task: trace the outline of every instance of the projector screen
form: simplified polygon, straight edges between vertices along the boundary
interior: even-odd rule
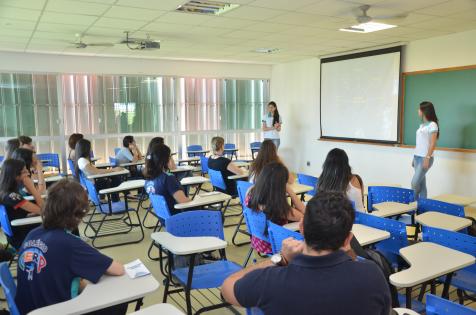
[[[321,59],[321,100],[320,104],[321,118],[321,138],[360,140],[393,143],[398,143],[399,125],[399,92],[400,64],[401,46],[358,54]]]

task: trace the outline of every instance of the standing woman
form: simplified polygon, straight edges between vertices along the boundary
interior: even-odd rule
[[[280,115],[275,102],[272,101],[268,103],[267,110],[269,111],[265,115],[262,120],[262,127],[264,139],[268,139],[272,140],[278,150],[280,143],[280,137],[279,132],[281,131],[282,119]]]
[[[427,198],[426,175],[434,160],[433,155],[436,145],[437,140],[439,137],[439,125],[434,106],[431,102],[425,101],[420,104],[418,114],[422,121],[419,128],[416,132],[416,146],[412,165],[415,171],[411,184],[412,188],[415,192],[415,199],[423,198]]]

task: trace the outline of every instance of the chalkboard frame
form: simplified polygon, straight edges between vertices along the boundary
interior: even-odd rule
[[[463,70],[476,69],[476,64],[474,65],[460,66],[454,67],[440,68],[425,70],[413,71],[407,72],[403,72],[401,78],[401,92],[400,107],[401,111],[399,116],[400,116],[399,136],[400,142],[399,146],[403,148],[414,148],[414,145],[410,145],[404,144],[404,135],[403,137],[405,122],[404,123],[405,99],[405,87],[406,89],[405,80],[407,76],[423,74],[428,74],[442,72],[460,71]],[[445,147],[440,147],[436,146],[435,150],[448,151],[468,153],[476,153],[476,149],[455,148]]]

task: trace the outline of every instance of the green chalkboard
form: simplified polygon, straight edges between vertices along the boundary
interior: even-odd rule
[[[437,147],[457,149],[476,149],[476,68],[471,68],[467,69],[461,69],[438,71],[415,73],[408,73],[404,74],[404,97],[403,144],[408,145],[415,145],[415,135],[419,125],[421,122],[417,113],[420,102],[427,100],[432,102],[435,106],[436,111],[440,124],[440,139],[438,140]]]

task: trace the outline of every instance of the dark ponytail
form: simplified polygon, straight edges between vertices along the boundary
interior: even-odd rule
[[[428,101],[424,101],[420,103],[420,110],[427,121],[434,122],[437,124],[438,128],[437,134],[437,138],[439,138],[440,130],[439,123],[434,107],[433,103],[432,103]]]
[[[280,122],[280,117],[279,112],[277,108],[277,104],[273,101],[271,101],[268,103],[268,107],[270,105],[274,107],[275,109],[273,117],[273,122],[272,126],[276,125],[275,124]]]

